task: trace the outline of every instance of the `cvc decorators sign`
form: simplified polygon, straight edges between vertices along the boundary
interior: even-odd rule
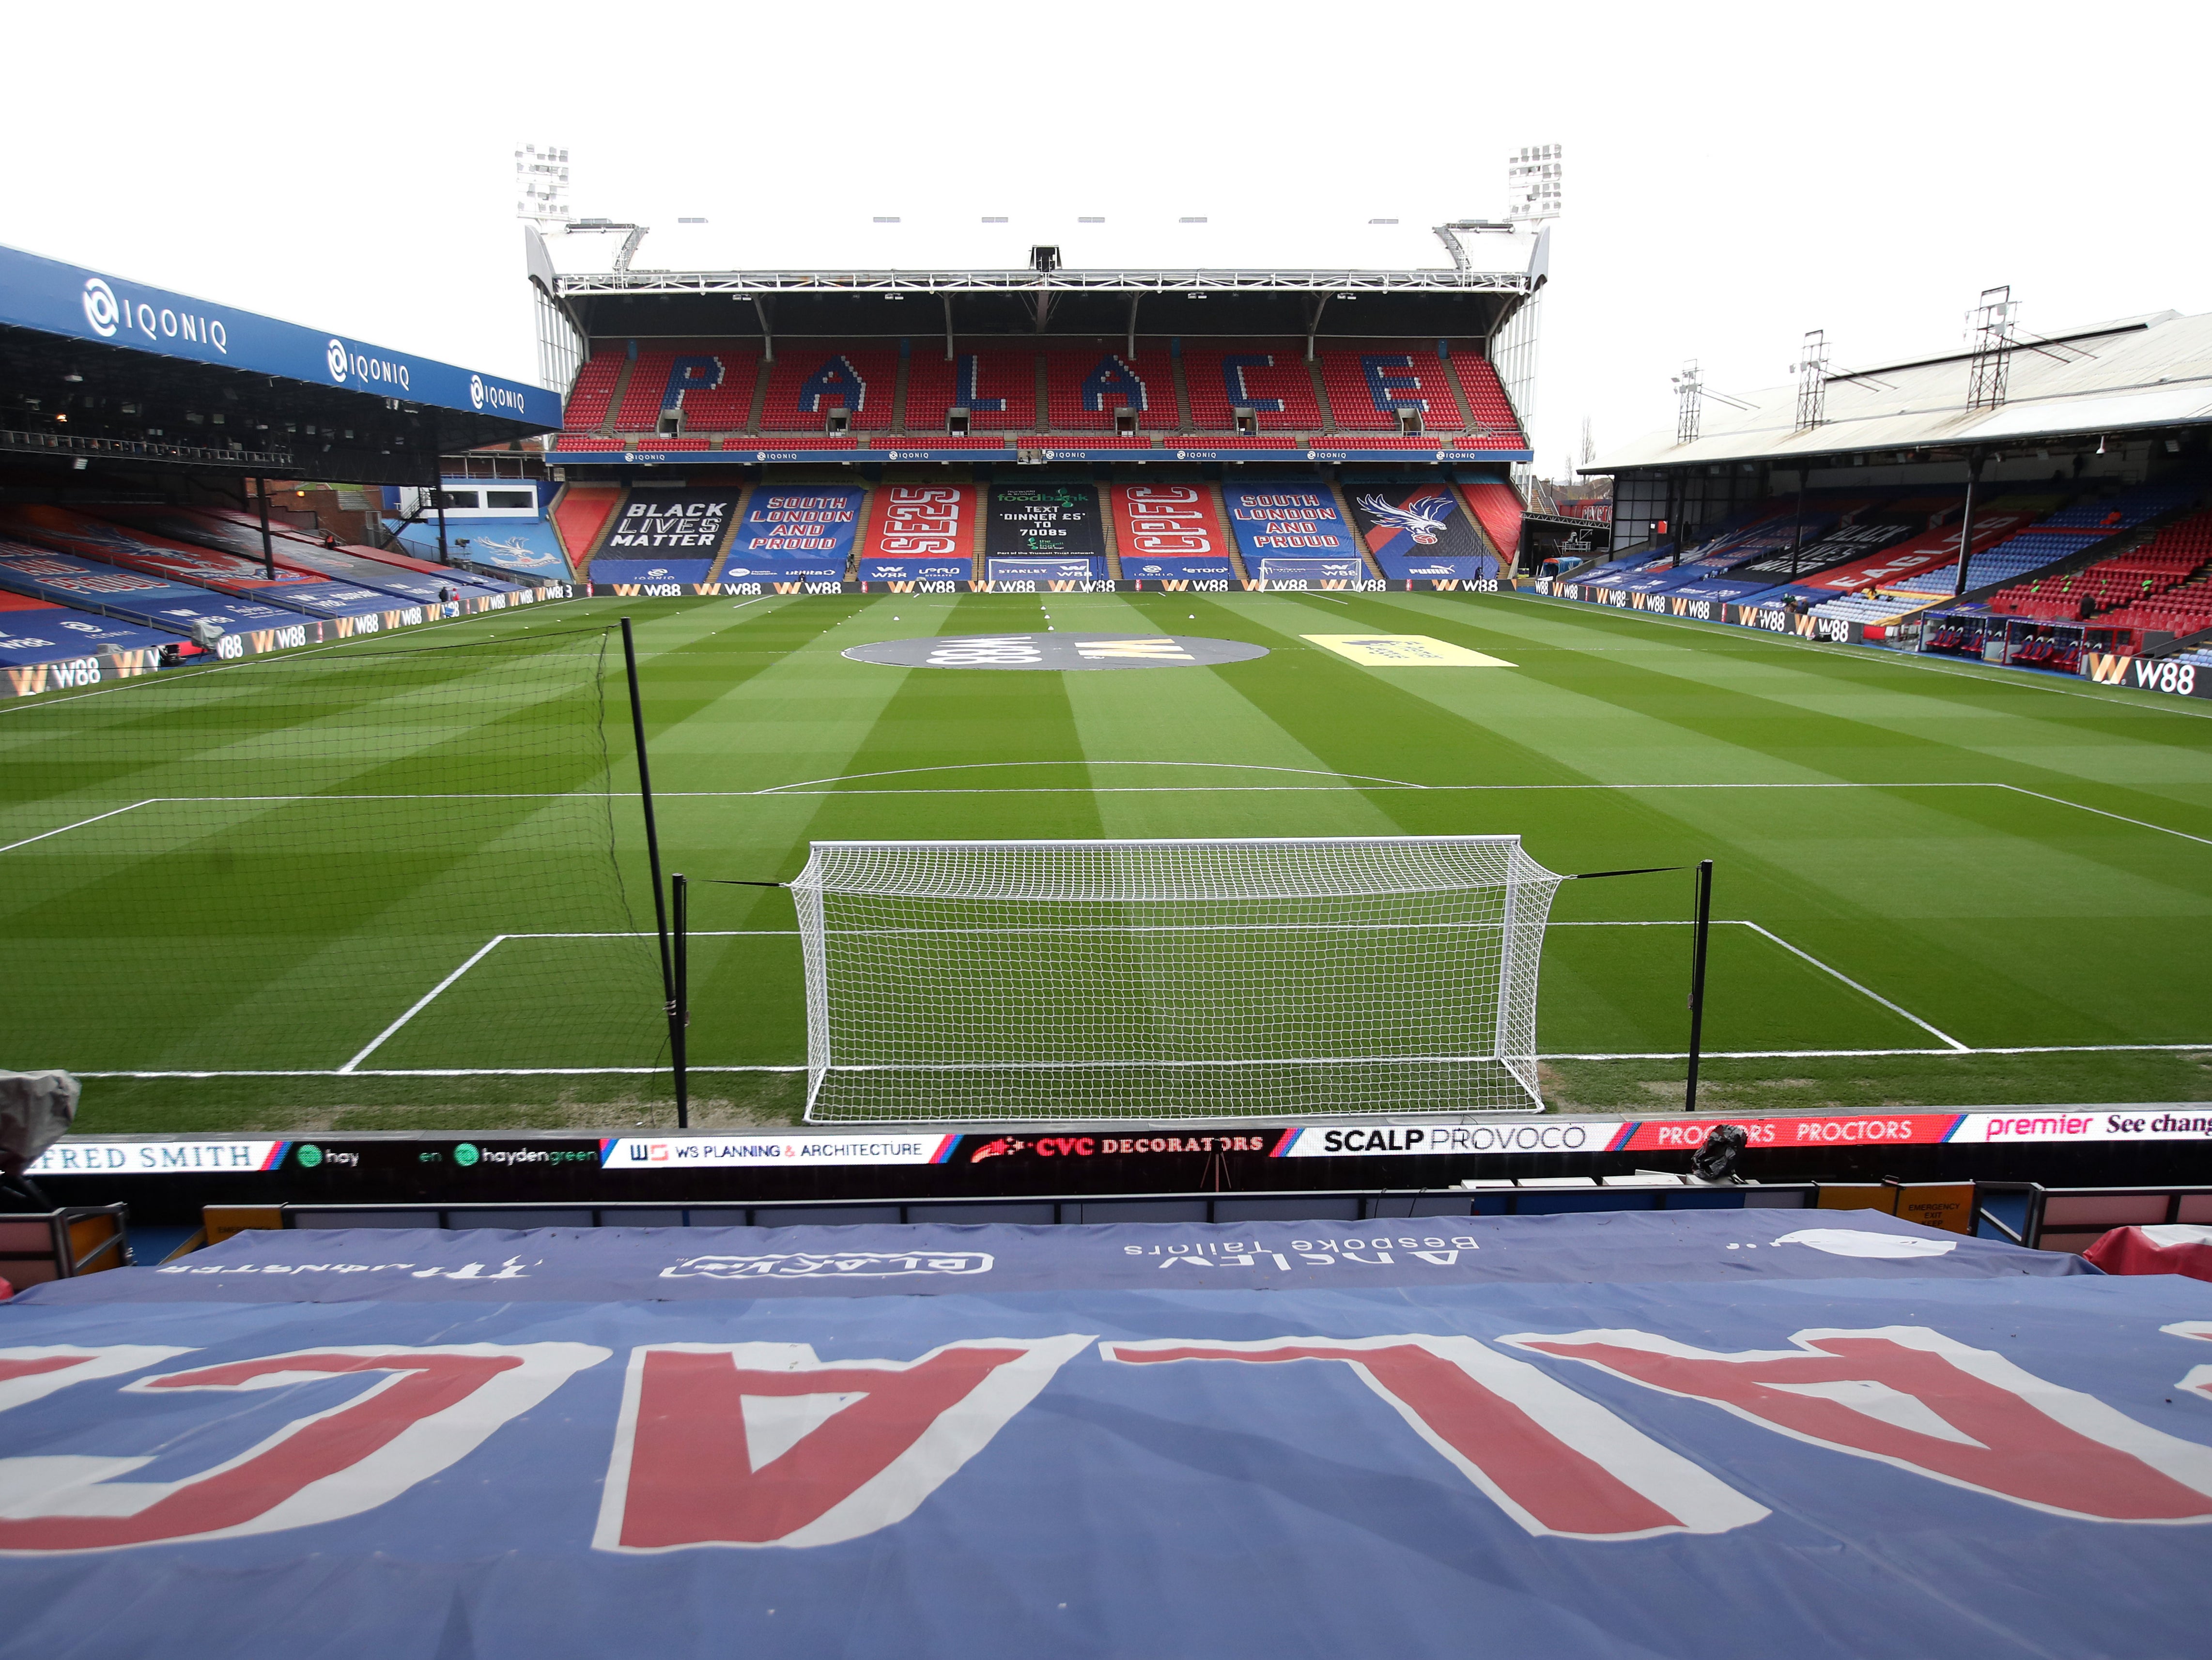
[[[560,398],[553,392],[116,277],[0,246],[0,323],[52,334],[468,412],[502,416],[550,430],[561,423]]]

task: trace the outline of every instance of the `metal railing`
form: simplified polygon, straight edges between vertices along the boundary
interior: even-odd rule
[[[216,462],[234,465],[259,465],[273,470],[291,469],[295,457],[289,451],[204,447],[145,440],[104,439],[59,433],[0,429],[0,449],[21,451],[40,451],[70,455],[185,463]]]

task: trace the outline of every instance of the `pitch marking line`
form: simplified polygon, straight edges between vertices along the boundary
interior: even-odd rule
[[[480,947],[333,1073],[304,1072],[296,1075],[463,1075],[482,1071],[493,1075],[578,1072],[656,1071],[656,1068],[514,1069],[465,1069],[457,1072],[362,1072],[361,1064],[500,945],[508,940],[653,938],[656,936],[638,930],[519,932],[497,935]],[[1871,1001],[1938,1039],[1947,1050],[1858,1050],[1713,1052],[1716,1058],[1762,1056],[1855,1056],[1953,1053],[2027,1052],[1974,1050],[1814,956],[1749,919],[1718,918],[1715,925],[1746,927]],[[1551,923],[1553,928],[1687,927],[1692,924],[1680,919],[1632,920],[1592,919]],[[798,930],[750,929],[691,931],[695,938],[766,936],[797,937]],[[80,1075],[150,1076],[163,1075],[264,1075],[257,1073],[162,1074],[85,1074]],[[804,1070],[803,1067],[694,1068],[697,1070]],[[1653,1056],[1561,1055],[1559,1058],[1656,1058]]]
[[[433,1078],[489,1076],[651,1075],[669,1070],[664,1066],[629,1066],[517,1068],[361,1069],[343,1075],[336,1069],[140,1070],[71,1070],[76,1077],[159,1080],[282,1077]],[[1700,1051],[1704,1060],[1802,1058],[1805,1059],[2106,1053],[2212,1053],[2212,1041],[2181,1044],[1993,1046],[1960,1051],[1929,1048]],[[1601,1062],[1686,1059],[1687,1051],[1539,1051],[1534,1057],[1540,1061],[1560,1059]],[[804,1064],[690,1064],[690,1073],[773,1074],[806,1072]],[[1934,1111],[1923,1107],[1901,1110]]]
[[[148,798],[143,800],[67,825],[57,827],[0,847],[0,853],[7,852],[64,833],[102,821],[167,798]]]
[[[362,1062],[404,1027],[408,1022],[509,936],[499,935],[492,937],[418,1000],[361,1051],[337,1069],[340,1075],[353,1073]]]
[[[1803,781],[1666,783],[1419,784],[1371,777],[1360,784],[1311,785],[1012,786],[986,789],[817,790],[807,786],[839,779],[811,780],[751,791],[656,791],[659,799],[738,799],[781,796],[805,797],[945,794],[1045,794],[1358,792],[1372,787],[1439,793],[1511,791],[1997,789],[2212,847],[2212,839],[2001,781]],[[1,853],[147,805],[186,803],[533,799],[627,799],[631,791],[576,791],[552,792],[464,792],[155,797],[2,846]],[[897,776],[907,772],[1018,766],[1115,765],[1241,767],[1246,764],[1178,762],[995,762],[852,775],[855,778]],[[1253,769],[1299,773],[1311,769],[1266,767]],[[1359,778],[1364,775],[1330,773],[1316,775]]]

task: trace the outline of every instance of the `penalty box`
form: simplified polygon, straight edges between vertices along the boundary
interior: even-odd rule
[[[489,941],[454,965],[458,971],[413,992],[394,989],[389,1018],[400,1023],[353,1062],[361,1070],[617,1067],[642,1063],[635,1053],[608,1053],[592,970],[623,936],[602,935],[512,935]],[[1887,1049],[1956,1051],[1962,1047],[1822,964],[1795,951],[1780,935],[1746,919],[1716,919],[1710,948],[1706,1052],[1816,1053]],[[1690,930],[1686,923],[1553,922],[1545,937],[1538,1013],[1539,1055],[1665,1055],[1684,1048]],[[796,930],[695,932],[690,937],[690,1060],[694,1068],[800,1068],[806,1054],[803,975]],[[499,1036],[493,1053],[476,1010],[522,996],[543,1002],[550,985],[558,994],[529,1033]]]

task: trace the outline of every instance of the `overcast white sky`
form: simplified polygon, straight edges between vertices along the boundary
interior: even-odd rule
[[[2204,204],[2210,6],[1955,3],[1494,5],[1483,0],[1395,0],[1386,6],[1191,0],[1021,7],[965,0],[805,4],[500,5],[386,0],[374,6],[1,3],[15,160],[0,177],[0,240],[130,277],[522,379],[536,373],[514,203],[513,149],[525,139],[571,149],[579,212],[642,217],[675,203],[719,222],[762,215],[802,250],[810,221],[944,212],[1277,213],[1346,221],[1500,215],[1506,152],[1526,142],[1565,143],[1568,194],[1547,292],[1536,426],[1539,467],[1556,476],[1589,416],[1601,449],[1672,421],[1669,376],[1692,356],[1723,391],[1781,382],[1807,328],[1827,329],[1838,367],[1956,345],[1979,288],[2008,282],[2033,330],[2166,308],[2212,311],[2212,220]]]

